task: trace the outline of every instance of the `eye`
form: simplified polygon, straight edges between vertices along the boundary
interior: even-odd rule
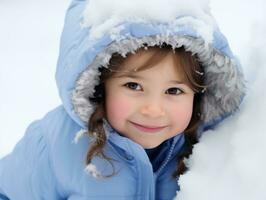
[[[124,85],[124,86],[132,90],[135,90],[140,91],[141,90],[141,86],[137,83],[133,82],[129,82],[125,84]]]
[[[184,93],[181,89],[177,88],[169,88],[166,92],[166,94],[175,95],[181,94]]]

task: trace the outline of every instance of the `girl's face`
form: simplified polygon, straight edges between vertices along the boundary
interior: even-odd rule
[[[152,54],[151,50],[147,51],[142,50],[127,57],[123,63],[121,68],[122,70],[114,75],[105,82],[106,99],[105,100],[106,118],[112,127],[122,135],[131,139],[145,148],[152,148],[156,147],[166,140],[184,131],[188,125],[192,116],[194,92],[184,81],[184,75],[174,61],[174,54],[171,52],[158,63],[148,69],[136,72],[133,72],[135,68],[143,65]]]

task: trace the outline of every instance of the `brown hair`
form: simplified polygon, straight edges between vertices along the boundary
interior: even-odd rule
[[[187,168],[184,163],[184,158],[186,158],[192,153],[193,145],[198,142],[197,135],[197,129],[201,122],[200,115],[202,108],[202,92],[205,88],[204,83],[204,78],[201,65],[196,56],[191,53],[186,51],[183,47],[177,48],[173,50],[171,46],[164,43],[160,46],[148,47],[155,50],[154,54],[141,66],[137,68],[138,71],[150,68],[161,60],[172,50],[176,56],[175,62],[179,62],[176,65],[180,66],[184,74],[185,81],[195,92],[193,104],[193,111],[189,126],[184,130],[186,148],[182,153],[178,154],[177,159],[180,160],[176,169],[173,173],[173,176],[176,177],[185,172]],[[107,139],[103,126],[103,119],[105,116],[105,94],[104,83],[116,73],[116,70],[121,70],[120,67],[126,59],[119,54],[115,53],[110,60],[108,68],[102,67],[99,69],[101,73],[100,79],[100,83],[96,86],[94,96],[89,100],[96,105],[95,112],[91,116],[88,122],[88,128],[89,126],[88,134],[94,138],[94,140],[87,153],[86,164],[90,164],[94,156],[99,156],[105,159],[112,164],[113,159],[106,156],[103,152]],[[115,174],[113,170],[113,174],[104,177],[109,177]]]

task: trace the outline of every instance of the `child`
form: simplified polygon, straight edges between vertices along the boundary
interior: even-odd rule
[[[43,119],[33,122],[28,128],[24,137],[16,146],[12,153],[0,160],[0,199],[55,200],[86,200],[124,199],[131,200],[172,200],[179,189],[178,176],[186,171],[183,159],[192,153],[193,144],[197,143],[200,136],[203,132],[215,126],[238,109],[244,94],[244,79],[239,65],[233,56],[226,40],[215,24],[204,1],[168,1],[156,0],[147,14],[143,1],[123,1],[122,12],[119,6],[122,1],[92,1],[73,0],[67,12],[65,24],[61,40],[60,53],[56,75],[57,84],[63,104],[47,114]],[[164,11],[159,18],[155,8],[164,8],[159,6],[166,6]],[[102,9],[103,3],[110,10]],[[137,12],[132,14],[132,10]]]

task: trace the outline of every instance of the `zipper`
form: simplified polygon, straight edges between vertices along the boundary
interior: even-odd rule
[[[163,169],[164,169],[171,159],[171,157],[175,148],[176,144],[178,140],[178,138],[175,138],[172,144],[168,154],[162,165],[160,167],[154,174],[154,189],[156,189],[156,182],[158,181],[156,181]]]
[[[178,139],[175,138],[172,144],[168,154],[166,158],[163,163],[158,170],[154,173],[153,177],[154,187],[153,185],[154,197],[157,195],[155,193],[157,185],[156,186],[157,182],[157,179],[162,171],[164,169],[171,159],[173,152],[175,148],[176,144],[178,140]],[[155,198],[153,199],[155,200]]]

